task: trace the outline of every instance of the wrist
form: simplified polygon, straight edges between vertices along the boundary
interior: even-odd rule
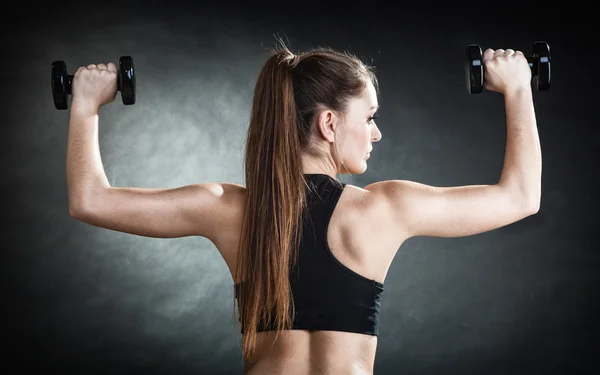
[[[91,102],[86,101],[82,101],[73,99],[71,103],[71,113],[76,115],[83,116],[97,116],[99,111],[99,106],[98,106]]]
[[[527,85],[523,84],[524,85],[520,85],[511,87],[507,87],[504,93],[505,98],[509,99],[522,97],[523,96],[529,96],[532,92],[531,87],[528,83]]]

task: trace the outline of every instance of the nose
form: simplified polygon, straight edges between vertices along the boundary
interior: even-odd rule
[[[381,140],[382,136],[382,134],[376,124],[374,124],[374,126],[372,128],[372,142],[377,142]]]

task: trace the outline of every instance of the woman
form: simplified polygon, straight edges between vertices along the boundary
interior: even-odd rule
[[[113,63],[80,67],[74,76],[67,158],[67,180],[71,215],[81,221],[103,228],[144,236],[162,238],[202,236],[212,241],[226,262],[234,281],[243,341],[244,366],[246,374],[372,374],[376,352],[380,303],[386,273],[400,245],[412,236],[458,237],[477,234],[505,226],[538,212],[541,193],[541,155],[530,83],[531,71],[521,51],[488,49],[484,54],[487,89],[503,94],[507,121],[507,141],[504,167],[497,184],[450,187],[435,187],[404,180],[381,181],[361,188],[337,181],[337,174],[361,174],[366,170],[370,152],[382,136],[374,120],[378,109],[378,84],[373,69],[354,56],[323,47],[295,55],[283,45],[280,50],[272,52],[261,71],[256,84],[246,146],[245,163],[246,186],[227,183],[201,183],[172,189],[154,189],[111,187],[101,163],[98,141],[98,113],[100,106],[112,102],[116,95],[117,70]]]

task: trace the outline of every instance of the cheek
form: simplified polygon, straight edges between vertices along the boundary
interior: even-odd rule
[[[352,128],[348,128],[344,138],[345,138],[344,145],[348,147],[348,151],[353,152],[351,153],[359,152],[369,147],[371,136],[371,128],[369,125],[362,123],[354,125]]]
[[[367,125],[363,126],[361,133],[361,139],[362,143],[367,143],[367,145],[370,141],[371,135],[371,126],[370,126]]]
[[[368,126],[362,125],[364,126],[358,126],[354,129],[353,134],[354,142],[357,143],[364,143],[366,139],[368,142],[370,130]]]

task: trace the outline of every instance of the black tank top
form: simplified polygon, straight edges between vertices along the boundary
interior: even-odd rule
[[[330,218],[346,184],[340,182],[324,174],[304,174],[307,184],[307,212],[303,221],[303,230],[299,247],[298,262],[290,274],[290,284],[295,307],[295,316],[292,329],[303,330],[323,330],[351,332],[378,336],[380,301],[385,286],[381,283],[367,278],[346,267],[335,258],[327,243],[327,234]],[[257,326],[258,332],[273,330],[272,327]],[[239,284],[235,284],[236,298]]]

